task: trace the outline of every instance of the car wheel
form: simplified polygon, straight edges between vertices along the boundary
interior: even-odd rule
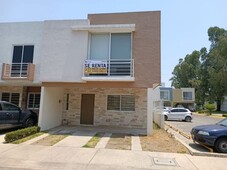
[[[166,122],[168,119],[168,118],[165,114],[164,119]]]
[[[186,123],[187,122],[191,122],[192,118],[188,116],[185,118]]]
[[[35,122],[33,118],[28,118],[25,122],[25,127],[29,127],[34,126]]]
[[[215,150],[218,152],[223,153],[227,153],[227,138],[221,138],[220,140],[219,138],[215,144]]]

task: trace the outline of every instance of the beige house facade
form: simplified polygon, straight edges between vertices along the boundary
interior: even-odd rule
[[[0,83],[0,90],[10,88],[12,91],[17,88],[20,92],[20,105],[26,105],[25,100],[23,96],[28,96],[29,92],[33,90],[37,92],[40,87],[39,120],[39,125],[43,131],[60,125],[101,126],[105,126],[140,129],[145,135],[150,133],[152,119],[151,95],[150,91],[155,83],[160,83],[161,79],[160,38],[160,11],[153,11],[149,12],[138,12],[124,13],[102,14],[89,14],[88,19],[80,20],[45,21],[38,24],[42,32],[40,43],[29,43],[34,45],[34,49],[33,53],[39,58],[31,63],[26,67],[28,71],[34,71],[34,75],[28,74],[25,80],[21,78],[20,81],[11,75],[12,63],[4,61],[2,67],[2,79]],[[13,80],[13,89],[9,85]],[[16,44],[19,42],[15,42],[11,44]]]

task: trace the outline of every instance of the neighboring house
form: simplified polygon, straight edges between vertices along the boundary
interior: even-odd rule
[[[172,88],[170,87],[161,87],[159,88],[160,90],[160,98],[163,102],[163,105],[167,107],[172,107]]]
[[[164,106],[173,107],[178,107],[180,106],[188,108],[190,107],[194,107],[195,99],[195,89],[193,88],[184,88],[176,89],[169,87],[160,87],[160,99],[163,100],[163,104]]]
[[[0,88],[0,100],[8,101],[13,103],[23,108],[27,108],[32,109],[38,113],[40,97],[41,88],[40,73],[40,68],[39,68],[41,57],[41,46],[43,26],[43,22],[31,22],[29,23],[0,23],[0,69],[1,73]]]
[[[17,93],[17,104],[22,107],[27,108],[39,109],[39,125],[43,131],[62,124],[73,125],[108,126],[112,126],[130,128],[138,128],[148,134],[151,127],[152,118],[151,116],[152,112],[149,103],[151,103],[149,95],[154,83],[160,83],[161,78],[160,71],[160,11],[153,12],[140,12],[105,14],[94,14],[88,15],[88,19],[80,20],[62,20],[38,22],[16,23],[0,23],[0,30],[1,38],[0,54],[2,65],[2,79],[0,82],[0,89],[4,100],[8,94],[8,99],[13,101]],[[37,102],[40,98],[40,104]]]

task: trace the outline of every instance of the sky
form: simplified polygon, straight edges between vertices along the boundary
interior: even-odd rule
[[[141,11],[161,11],[161,79],[165,84],[167,86],[171,86],[171,82],[169,80],[172,76],[172,72],[175,66],[177,65],[180,58],[184,58],[187,54],[191,54],[195,50],[200,50],[203,46],[209,49],[210,43],[208,39],[207,31],[210,27],[217,26],[221,28],[227,29],[227,1],[225,0],[148,0],[0,0],[0,22],[11,22],[34,21],[69,19],[87,19],[87,14],[102,13],[130,12]]]

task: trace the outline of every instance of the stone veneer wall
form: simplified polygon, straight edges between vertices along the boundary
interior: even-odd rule
[[[69,125],[80,125],[80,121],[81,99],[81,94],[95,94],[94,120],[94,125],[107,125],[124,127],[137,128],[146,128],[147,124],[147,89],[143,88],[65,88],[64,93],[63,119],[67,120]],[[135,95],[135,112],[113,111],[107,111],[107,95]],[[66,111],[66,100],[67,92],[69,95],[69,107]]]
[[[0,86],[0,100],[1,98],[1,93],[5,92],[12,93],[20,93],[19,105],[21,108],[24,104],[23,103],[22,97],[23,99],[23,87],[21,86]]]

